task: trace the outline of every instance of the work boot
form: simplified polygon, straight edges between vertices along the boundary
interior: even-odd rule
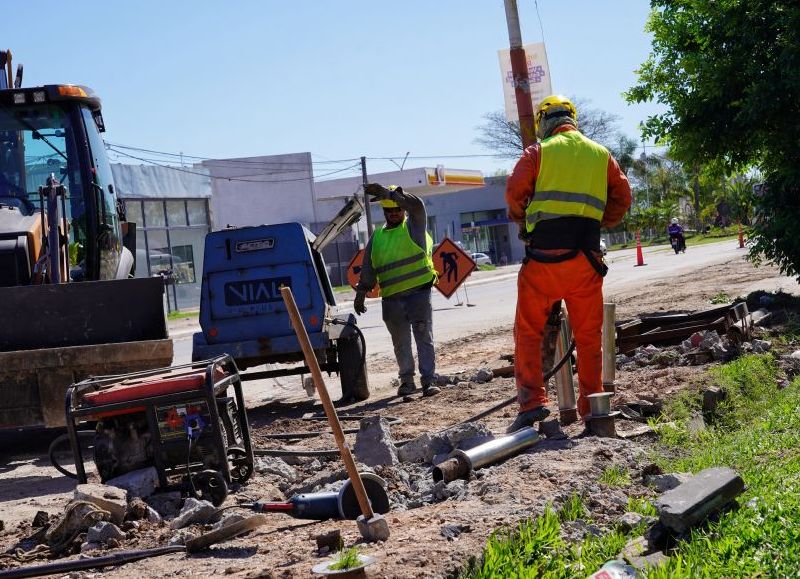
[[[436,385],[438,377],[436,374],[431,377],[422,379],[422,386],[423,396],[427,397],[436,395],[441,392],[441,388]]]
[[[407,396],[413,394],[416,390],[416,385],[412,382],[404,382],[399,386],[397,393],[398,396]]]
[[[545,406],[541,406],[531,410],[520,412],[510,426],[506,429],[506,433],[510,434],[526,427],[532,426],[537,422],[544,420],[550,415],[550,411]]]

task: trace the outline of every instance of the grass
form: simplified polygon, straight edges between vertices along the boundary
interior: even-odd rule
[[[199,317],[199,311],[173,311],[167,314],[167,319],[170,321],[180,320],[187,319],[195,319]]]
[[[481,271],[492,271],[497,269],[497,266],[493,264],[479,264],[478,266],[477,264],[477,269]]]
[[[710,302],[712,304],[727,304],[732,302],[732,298],[728,294],[723,291],[721,291],[711,297]]]
[[[660,437],[652,458],[667,472],[696,472],[712,466],[725,466],[735,469],[744,479],[747,489],[738,499],[740,509],[731,509],[705,525],[693,530],[689,539],[679,543],[666,562],[643,573],[649,579],[736,577],[780,577],[797,576],[800,569],[800,393],[800,377],[780,391],[775,386],[780,372],[773,357],[768,354],[746,356],[710,370],[709,381],[725,388],[727,395],[705,429],[692,432],[687,427],[688,419],[700,411],[701,397],[698,391],[685,392],[667,402],[662,417],[655,423]],[[473,558],[460,577],[467,578],[585,577],[598,569],[605,562],[616,557],[630,538],[642,533],[641,527],[626,534],[614,531],[600,537],[591,536],[576,544],[568,544],[559,536],[562,522],[587,516],[580,497],[574,496],[567,500],[559,513],[548,508],[542,516],[524,521],[515,529],[498,531],[491,536],[481,558]],[[629,473],[618,467],[610,467],[602,474],[600,482],[615,486],[631,479]],[[627,509],[645,515],[655,515],[654,506],[647,499],[629,498]]]
[[[642,498],[629,497],[627,507],[627,512],[634,512],[646,516],[657,516],[657,510],[649,500]]]
[[[359,558],[359,548],[355,546],[340,552],[339,556],[328,567],[329,570],[345,570],[360,566],[362,564]]]
[[[784,390],[776,390],[777,366],[771,355],[742,357],[727,365],[713,369],[712,374],[718,383],[725,387],[728,395],[710,428],[696,433],[687,433],[681,417],[687,410],[676,405],[666,411],[679,413],[664,419],[676,418],[667,437],[661,436],[660,464],[665,470],[695,472],[711,466],[727,466],[739,472],[748,487],[738,501],[742,508],[725,513],[715,522],[693,531],[690,540],[681,543],[666,563],[648,573],[648,578],[731,577],[772,577],[795,576],[800,568],[800,411],[800,382],[796,380]]]
[[[568,543],[561,538],[560,529],[563,515],[548,507],[540,517],[522,522],[514,529],[498,531],[491,536],[480,560],[473,558],[461,575],[462,578],[491,579],[517,579],[586,577],[608,560],[614,558],[627,542],[628,538],[625,534],[615,531],[600,537],[589,537],[578,545]]]
[[[730,234],[716,235],[713,233],[708,235],[700,234],[690,234],[686,236],[686,243],[689,248],[694,246],[730,240],[734,240],[738,238],[738,234]],[[669,246],[669,239],[664,236],[657,236],[651,240],[641,239],[641,243],[642,247],[649,247],[663,245]],[[610,251],[636,247],[635,239],[627,243],[614,244],[608,247],[609,252]]]
[[[611,465],[605,469],[598,479],[598,482],[611,487],[619,487],[628,486],[632,483],[630,474],[625,467],[618,465]]]
[[[561,521],[573,521],[586,518],[588,514],[582,500],[581,496],[577,494],[573,494],[565,503],[559,512],[559,517]]]
[[[339,286],[333,286],[333,289],[334,293],[345,293],[349,292],[354,291],[352,287],[349,285],[341,285]]]

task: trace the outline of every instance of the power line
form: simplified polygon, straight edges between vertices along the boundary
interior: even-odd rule
[[[135,156],[115,149],[110,149],[116,153],[143,162],[164,168],[180,172],[197,175],[219,180],[256,183],[280,183],[313,180],[316,178],[312,175],[308,177],[287,179],[272,180],[254,179],[245,179],[240,177],[257,176],[261,174],[248,175],[237,177],[220,177],[186,169],[172,166]],[[319,178],[324,177],[349,170],[359,166],[359,163],[354,165],[333,171],[317,176]]]
[[[538,0],[534,0],[534,3],[537,16],[540,28],[540,31],[542,39],[542,43],[546,44],[542,21],[539,10],[538,4]]]
[[[183,153],[178,153],[161,151],[128,145],[106,142],[107,146],[133,151],[179,158],[193,159],[203,161],[224,161],[225,163],[255,165],[305,165],[306,167],[307,163],[298,161],[265,161],[259,160],[237,159],[225,160],[205,156],[191,155]],[[312,160],[312,164],[333,164],[360,161],[360,157],[347,159],[316,161]]]

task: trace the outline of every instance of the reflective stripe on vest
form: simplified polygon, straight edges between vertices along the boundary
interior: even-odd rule
[[[545,220],[571,216],[588,218],[598,221],[602,220],[607,198],[607,172],[609,156],[607,149],[584,136],[577,131],[566,131],[545,139],[541,144],[540,167],[533,198],[526,209],[526,230],[532,233],[537,223]]]
[[[371,258],[371,263],[377,277],[382,297],[387,297],[435,281],[435,272],[431,256],[433,243],[430,235],[426,231],[426,250],[422,249],[412,240],[408,232],[406,220],[401,225],[390,229],[383,227],[376,229],[372,237]]]

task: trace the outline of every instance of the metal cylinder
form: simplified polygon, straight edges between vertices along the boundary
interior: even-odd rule
[[[560,420],[562,424],[568,424],[577,420],[577,412],[572,364],[569,359],[555,375],[555,384],[558,403]],[[571,337],[571,329],[566,314],[562,313],[562,317],[560,325],[560,331],[556,345],[556,351],[555,360],[558,362],[565,356],[569,348]]]
[[[510,435],[493,440],[466,451],[458,449],[451,452],[450,458],[433,469],[433,478],[435,482],[442,480],[447,482],[468,476],[469,472],[517,454],[538,442],[539,436],[534,427],[526,427]]]
[[[614,392],[615,390],[616,348],[615,340],[616,336],[615,321],[615,304],[606,302],[603,306],[602,345],[602,379],[604,390],[608,392]]]

